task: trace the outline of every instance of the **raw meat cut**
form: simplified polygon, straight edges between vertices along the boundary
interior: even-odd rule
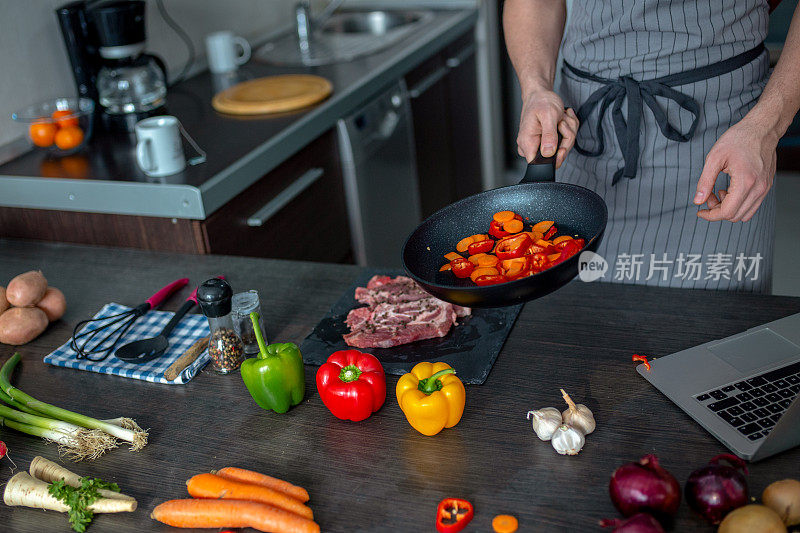
[[[351,332],[343,336],[348,345],[359,348],[387,348],[420,340],[445,336],[456,322],[456,318],[468,315],[472,312],[469,308],[458,306],[436,299],[426,292],[410,278],[403,276],[392,278],[388,276],[373,276],[365,287],[356,287],[355,300],[368,305],[351,310],[347,317],[346,322]]]

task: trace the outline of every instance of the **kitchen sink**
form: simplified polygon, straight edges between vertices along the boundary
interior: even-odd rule
[[[346,12],[333,15],[324,25],[322,29],[323,33],[358,34],[366,34],[378,36],[384,36],[393,30],[417,23],[424,15],[420,12],[405,12],[371,11],[369,12]]]
[[[293,28],[271,39],[257,50],[254,55],[257,60],[271,64],[293,66],[317,66],[351,61],[357,58],[376,53],[393,45],[413,31],[428,22],[433,16],[432,11],[418,10],[342,10],[335,13],[317,27],[313,27],[306,42],[302,42],[298,37],[298,32]]]

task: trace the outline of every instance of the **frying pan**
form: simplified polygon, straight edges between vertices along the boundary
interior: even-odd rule
[[[589,189],[571,184],[555,182],[555,157],[545,158],[540,154],[528,167],[520,183],[483,192],[458,201],[435,213],[419,225],[406,240],[402,254],[403,264],[408,274],[428,292],[441,300],[468,307],[500,307],[514,305],[543,296],[559,288],[574,278],[578,271],[580,253],[557,265],[535,275],[496,285],[477,286],[468,278],[459,280],[450,271],[440,272],[439,268],[446,262],[444,254],[454,251],[459,239],[475,234],[485,234],[494,212],[510,210],[522,215],[526,223],[535,223],[544,220],[554,220],[559,235],[578,236],[587,240],[583,250],[596,251],[607,224],[607,206],[601,197]]]

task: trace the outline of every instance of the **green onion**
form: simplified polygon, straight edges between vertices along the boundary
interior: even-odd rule
[[[67,422],[85,428],[99,430],[119,439],[131,443],[131,449],[135,451],[144,447],[147,443],[147,432],[137,426],[133,429],[100,420],[39,401],[10,384],[10,375],[22,357],[17,351],[0,369],[0,389],[11,399],[44,416]]]

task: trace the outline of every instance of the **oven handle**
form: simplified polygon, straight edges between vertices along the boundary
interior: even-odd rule
[[[312,168],[306,172],[295,181],[288,186],[256,212],[247,219],[247,225],[251,227],[260,227],[321,178],[324,174],[323,168]]]

